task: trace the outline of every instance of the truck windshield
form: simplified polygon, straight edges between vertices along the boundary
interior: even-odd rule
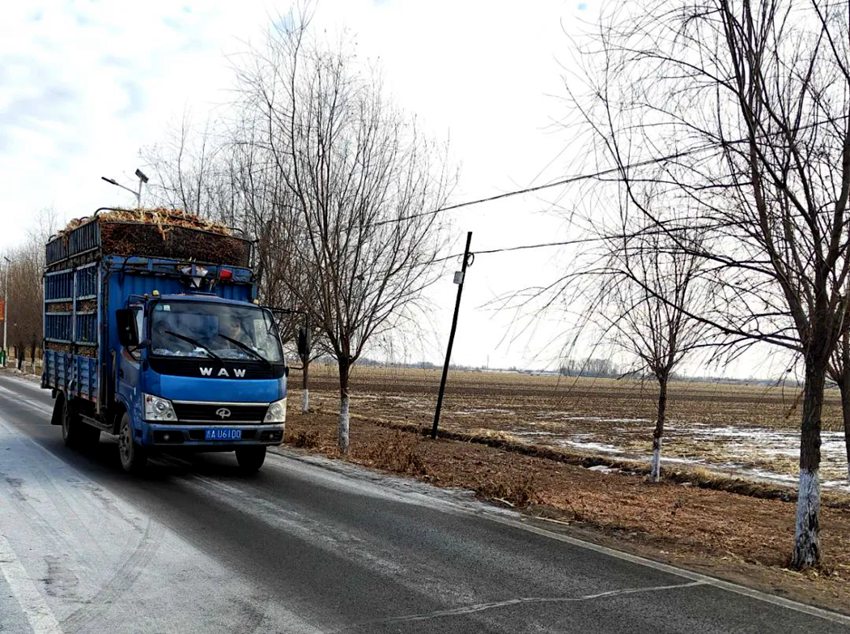
[[[171,301],[161,300],[155,304],[151,314],[151,353],[157,356],[215,358],[230,360],[252,360],[278,364],[283,362],[283,356],[273,320],[269,312],[260,308],[191,301]]]

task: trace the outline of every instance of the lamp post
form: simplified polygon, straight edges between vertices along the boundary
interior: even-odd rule
[[[136,169],[135,174],[139,179],[139,183],[137,191],[120,184],[116,180],[103,176],[101,177],[104,181],[130,192],[136,197],[137,203],[137,207],[141,207],[141,193],[143,184],[147,183],[149,179],[140,169]]]
[[[11,262],[8,257],[4,256],[5,263],[4,280],[4,299],[3,322],[3,368],[7,367],[8,354],[7,341],[8,306],[8,273]]]

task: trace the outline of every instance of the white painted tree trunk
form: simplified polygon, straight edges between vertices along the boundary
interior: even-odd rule
[[[660,466],[662,443],[662,438],[657,438],[654,443],[652,460],[651,465],[651,478],[653,482],[660,482]]]
[[[309,413],[309,389],[302,389],[302,403],[301,414],[305,414]]]
[[[338,427],[338,443],[339,449],[342,454],[347,454],[349,447],[349,410],[350,398],[347,394],[341,397]]]
[[[795,559],[793,563],[796,569],[801,569],[816,565],[819,560],[819,539],[818,532],[819,524],[820,490],[818,470],[809,470],[801,469],[800,475],[795,532]]]

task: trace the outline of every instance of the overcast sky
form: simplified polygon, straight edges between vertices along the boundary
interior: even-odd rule
[[[245,0],[235,2],[33,2],[9,4],[0,23],[0,195],[4,205],[0,249],[12,248],[22,240],[38,209],[53,207],[62,221],[89,214],[100,206],[133,204],[133,196],[100,180],[104,175],[134,188],[140,148],[163,140],[185,112],[201,122],[231,101],[232,67],[242,52],[261,41],[270,17],[287,10],[288,4]],[[422,125],[438,139],[447,139],[461,175],[452,202],[484,197],[562,176],[565,136],[551,122],[562,116],[562,63],[571,57],[566,33],[593,11],[593,2],[549,0],[530,3],[494,2],[320,0],[315,21],[332,32],[346,27],[355,35],[360,55],[380,63],[389,89],[401,107],[416,114]],[[526,365],[558,357],[545,344],[503,340],[510,318],[482,308],[491,298],[540,281],[552,254],[480,256],[469,273],[455,355],[457,362],[478,365]],[[461,250],[466,231],[473,230],[473,251],[551,240],[562,222],[541,212],[549,207],[545,198],[525,197],[456,212],[454,219],[456,249]],[[437,305],[422,338],[411,336],[403,347],[395,343],[392,354],[400,360],[439,359],[449,326],[455,291],[450,274],[431,292]]]
[[[55,209],[61,221],[89,214],[101,206],[134,204],[133,196],[100,180],[104,175],[134,188],[140,148],[162,141],[185,113],[201,123],[231,102],[232,68],[241,54],[262,41],[270,18],[289,9],[288,3],[257,0],[124,3],[90,1],[9,3],[0,22],[0,199],[3,203],[0,249],[11,249],[23,239],[35,213],[45,207]],[[459,0],[319,0],[315,22],[333,32],[345,27],[356,36],[358,54],[379,62],[393,98],[438,139],[449,139],[452,160],[460,167],[460,179],[451,200],[455,203],[549,182],[573,173],[578,146],[558,122],[566,113],[564,79],[576,58],[570,41],[598,17],[601,0],[536,0],[532,3]],[[568,266],[569,254],[552,249],[478,256],[468,275],[453,361],[478,366],[556,367],[568,320],[558,313],[521,332],[515,315],[486,308],[493,299],[521,288],[548,283]],[[461,252],[466,231],[473,231],[473,251],[573,238],[558,209],[569,210],[580,191],[565,189],[466,208],[453,214],[455,250]],[[435,307],[421,335],[411,336],[381,353],[401,361],[440,360],[447,338],[456,289],[449,273],[430,291]]]

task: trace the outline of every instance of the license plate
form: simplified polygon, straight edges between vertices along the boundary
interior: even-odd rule
[[[241,440],[242,429],[207,429],[205,432],[205,440],[211,440],[215,441],[224,440]]]

